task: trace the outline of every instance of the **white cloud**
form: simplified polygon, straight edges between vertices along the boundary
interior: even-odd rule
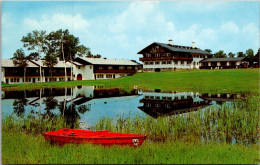
[[[52,16],[44,15],[39,19],[38,20],[30,18],[25,18],[23,22],[23,24],[28,30],[43,29],[47,30],[47,31],[60,29],[60,28],[64,29],[65,28],[69,29],[73,31],[86,31],[90,24],[86,19],[82,18],[81,14],[72,15],[70,14],[58,13],[54,13]]]
[[[231,21],[230,21],[226,23],[224,23],[221,27],[223,32],[224,31],[228,33],[238,33],[239,32],[239,28],[236,24]]]

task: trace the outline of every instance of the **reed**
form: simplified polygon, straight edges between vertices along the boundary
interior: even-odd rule
[[[186,141],[202,141],[206,142],[215,141],[228,143],[253,144],[257,143],[259,127],[259,96],[250,96],[249,98],[232,103],[225,103],[220,106],[213,106],[203,111],[192,112],[185,114],[165,117],[161,117],[154,119],[151,117],[141,117],[137,116],[132,118],[128,117],[104,118],[100,119],[95,126],[96,130],[100,130],[104,129],[116,132],[129,133],[145,134],[148,136],[148,140],[153,141],[161,141],[182,139]]]
[[[40,134],[44,132],[53,131],[55,131],[59,129],[67,128],[71,128],[72,126],[68,124],[63,117],[48,117],[40,118],[36,116],[30,115],[25,116],[21,118],[22,117],[17,117],[14,115],[8,115],[3,118],[2,119],[2,131],[11,131],[24,132],[36,134]],[[77,123],[73,125],[74,128],[79,128],[79,124]]]

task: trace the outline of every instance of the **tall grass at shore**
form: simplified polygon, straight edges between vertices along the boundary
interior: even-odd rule
[[[129,133],[146,134],[149,140],[154,141],[176,140],[181,139],[188,141],[197,141],[197,140],[206,142],[215,141],[230,143],[234,143],[247,144],[251,143],[255,144],[257,142],[259,131],[259,96],[251,96],[245,100],[232,103],[225,103],[220,106],[212,106],[204,111],[191,112],[186,114],[164,117],[160,117],[154,120],[152,117],[128,117],[106,118],[100,119],[97,123],[95,128],[98,130],[104,129],[116,132]]]

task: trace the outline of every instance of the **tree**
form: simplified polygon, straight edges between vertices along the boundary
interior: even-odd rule
[[[223,52],[225,51],[221,50],[219,51],[214,54],[214,58],[226,58],[227,56],[225,55],[227,54]]]
[[[86,47],[82,45],[79,45],[79,38],[72,35],[71,35],[67,29],[65,30],[59,29],[61,30],[54,31],[49,34],[47,38],[48,45],[53,48],[55,53],[60,59],[64,60],[65,68],[65,81],[67,81],[67,80],[66,61],[72,61],[77,55],[80,56],[81,56],[89,52],[89,48]]]
[[[242,52],[237,52],[237,57],[246,57],[246,55]]]
[[[47,54],[45,57],[45,59],[43,63],[45,66],[49,67],[49,73],[51,77],[52,80],[52,76],[53,68],[58,62],[57,57],[56,56],[51,54]]]
[[[205,49],[204,51],[208,52],[209,53],[213,52],[212,51],[211,49]]]
[[[228,57],[233,58],[235,57],[235,54],[231,52],[229,52],[228,55]]]
[[[254,58],[254,53],[253,49],[249,49],[247,50],[246,51],[246,58],[247,56],[249,60],[252,61]]]
[[[14,52],[12,60],[14,65],[19,67],[23,68],[24,72],[24,75],[23,82],[25,82],[26,68],[28,65],[28,61],[30,57],[25,55],[24,51],[22,50],[24,49],[17,49],[15,53]]]
[[[34,50],[38,54],[38,58],[41,59],[41,53],[45,53],[44,52],[46,48],[46,31],[41,31],[35,30],[31,33],[28,33],[27,36],[23,36],[21,41],[23,42],[24,46],[25,47],[29,50],[33,51]],[[40,80],[42,83],[42,79],[41,64],[41,60],[40,62]]]

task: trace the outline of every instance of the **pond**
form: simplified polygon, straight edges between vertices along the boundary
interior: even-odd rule
[[[98,120],[107,117],[114,118],[118,116],[130,117],[139,116],[149,116],[155,120],[160,116],[184,115],[190,112],[198,111],[200,109],[204,111],[213,106],[218,106],[224,103],[229,103],[237,99],[246,97],[246,95],[240,94],[215,94],[191,92],[162,91],[157,89],[153,90],[149,90],[135,89],[128,91],[116,88],[112,89],[106,89],[102,86],[77,86],[72,88],[45,88],[34,90],[6,91],[2,91],[2,116],[14,114],[19,117],[30,114],[39,115],[37,114],[53,116],[53,115],[64,116],[70,120],[70,122],[74,122],[79,121],[81,128],[86,129],[95,125]]]

